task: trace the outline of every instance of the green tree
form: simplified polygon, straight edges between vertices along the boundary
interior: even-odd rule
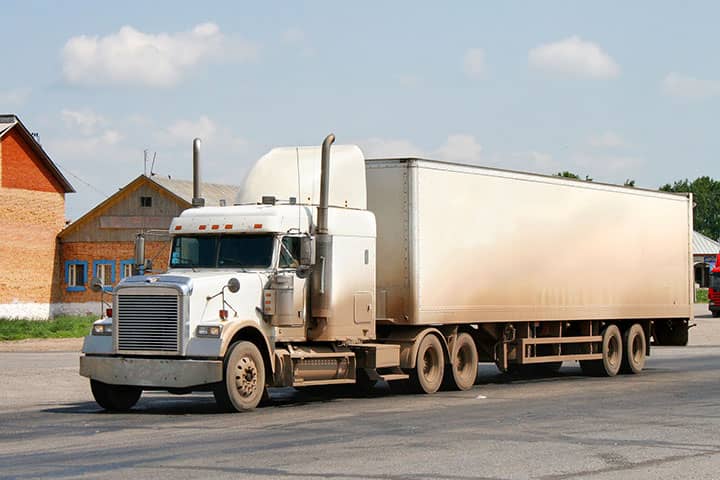
[[[713,239],[718,239],[720,236],[720,181],[715,180],[707,176],[703,176],[691,181],[686,179],[663,185],[659,190],[670,192],[690,192],[693,194],[694,207],[694,229]]]
[[[581,177],[574,173],[569,171],[561,171],[563,172],[558,172],[555,176],[566,178],[582,180]],[[584,181],[592,182],[594,180],[588,175],[586,175]]]

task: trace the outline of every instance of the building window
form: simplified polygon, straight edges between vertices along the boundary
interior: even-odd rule
[[[93,268],[94,276],[102,280],[103,281],[104,289],[108,291],[112,290],[112,286],[115,281],[115,262],[111,260],[94,260],[93,263]]]
[[[133,272],[134,261],[135,260],[132,259],[128,260],[122,260],[120,263],[120,267],[121,279],[132,276]]]
[[[141,207],[152,207],[152,197],[148,196],[142,196],[140,197],[141,201]]]
[[[73,260],[65,262],[65,279],[67,287],[66,286],[67,291],[76,292],[85,291],[85,286],[87,282],[87,262],[83,261]]]

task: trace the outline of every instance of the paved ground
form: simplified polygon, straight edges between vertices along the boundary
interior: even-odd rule
[[[77,352],[0,352],[0,478],[134,478],[367,479],[498,479],[525,478],[592,479],[720,478],[720,321],[700,317],[687,348],[655,348],[643,375],[607,379],[582,377],[577,366],[569,364],[555,377],[511,381],[489,366],[481,369],[479,384],[469,392],[445,392],[430,396],[397,396],[380,387],[367,397],[319,398],[289,389],[273,391],[273,405],[248,414],[220,414],[207,394],[178,397],[157,393],[145,395],[132,414],[105,414],[92,402],[86,381],[77,375]]]

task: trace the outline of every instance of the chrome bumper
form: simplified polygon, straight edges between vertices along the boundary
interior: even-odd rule
[[[219,382],[223,380],[223,364],[221,360],[189,360],[167,359],[154,359],[119,357],[93,356],[80,356],[80,375],[108,384],[168,388],[183,388]]]

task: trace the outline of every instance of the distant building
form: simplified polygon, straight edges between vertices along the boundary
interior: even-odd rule
[[[99,295],[88,288],[92,277],[100,277],[108,290],[122,279],[131,274],[134,256],[134,243],[136,234],[142,231],[146,233],[146,258],[152,261],[154,271],[165,271],[168,266],[170,244],[168,230],[172,219],[191,206],[192,196],[192,182],[161,177],[141,175],[67,227],[58,235],[60,246],[60,257],[63,273],[60,285],[62,305],[60,309],[64,313],[100,312]],[[214,184],[202,184],[202,194],[208,206],[232,205],[239,189],[235,186]]]
[[[693,258],[695,283],[701,288],[707,288],[709,285],[709,274],[711,269],[715,267],[717,256],[720,250],[720,243],[696,231],[693,234],[692,248],[693,246]]]
[[[61,299],[59,287],[61,275],[56,237],[65,224],[65,194],[75,191],[30,132],[16,115],[0,115],[0,318],[25,318],[46,319],[52,316],[54,305]]]

